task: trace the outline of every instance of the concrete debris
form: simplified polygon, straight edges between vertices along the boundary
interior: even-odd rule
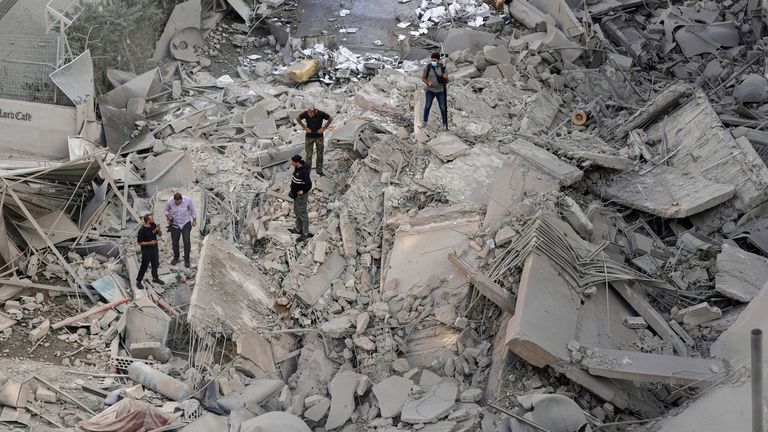
[[[659,430],[745,430],[749,393],[742,365],[749,364],[748,331],[763,327],[768,275],[768,119],[763,8],[746,0],[652,7],[638,0],[552,0],[399,2],[338,10],[277,0],[188,1],[152,12],[159,20],[137,23],[132,15],[117,17],[129,28],[152,25],[158,41],[113,34],[129,42],[113,57],[92,43],[87,51],[72,41],[94,26],[94,16],[50,4],[11,9],[0,20],[0,33],[8,42],[0,50],[0,177],[4,178],[0,213],[0,422],[32,429],[135,430],[343,431],[412,429],[421,431],[586,430],[656,417]],[[434,109],[429,122],[423,120],[427,100],[422,75],[431,70],[430,51],[441,48],[438,70],[448,75],[445,126]],[[310,159],[306,132],[292,120],[313,106],[335,119],[316,139]],[[313,187],[301,199],[291,193],[293,156],[305,157]],[[306,204],[310,232],[295,233],[294,209]],[[73,51],[59,60],[40,42],[52,38]],[[27,11],[60,32],[39,35],[37,22],[26,22]],[[177,207],[173,195],[187,196],[197,211]],[[183,225],[168,224],[167,205]],[[52,65],[41,76],[31,65]],[[708,389],[698,396],[682,386]],[[19,38],[41,49],[24,50]]]

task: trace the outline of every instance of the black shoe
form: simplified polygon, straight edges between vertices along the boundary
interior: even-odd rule
[[[308,232],[302,235],[307,238],[311,238],[314,237],[314,234],[310,232]]]
[[[293,229],[289,228],[288,230],[290,234],[300,235],[301,233],[301,231],[297,229]]]
[[[184,265],[186,268],[190,268],[190,261],[185,261]]]
[[[177,265],[179,263],[179,259],[178,258],[174,258],[171,262],[171,265]]]
[[[296,239],[296,243],[299,243],[305,241],[308,237],[304,235],[301,235]]]
[[[165,285],[164,281],[162,281],[162,280],[158,278],[159,279],[153,279],[152,282],[160,285]]]
[[[144,287],[141,281],[136,281],[136,285],[138,289],[143,290],[144,288]]]
[[[318,171],[317,174],[318,176],[323,177],[325,176],[324,172],[320,171]]]

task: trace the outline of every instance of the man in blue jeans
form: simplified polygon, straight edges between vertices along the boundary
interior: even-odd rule
[[[436,52],[431,54],[431,61],[425,67],[422,77],[422,81],[426,87],[426,97],[423,116],[422,128],[426,127],[434,98],[437,98],[438,104],[441,114],[443,127],[447,130],[448,126],[447,97],[446,85],[448,80],[448,75],[443,64],[440,61],[440,53]]]

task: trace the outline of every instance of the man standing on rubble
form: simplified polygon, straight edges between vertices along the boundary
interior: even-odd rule
[[[317,110],[312,103],[308,109],[297,116],[295,120],[299,126],[303,128],[306,133],[305,138],[305,153],[306,161],[311,168],[313,154],[315,149],[317,151],[315,168],[318,176],[324,176],[323,169],[324,138],[323,134],[333,121],[333,117],[323,111]],[[327,119],[327,123],[323,124]]]
[[[294,155],[291,159],[291,164],[294,168],[289,195],[294,201],[294,211],[296,219],[296,228],[289,231],[295,234],[300,234],[296,241],[297,243],[314,236],[309,230],[308,201],[308,194],[312,187],[312,182],[310,176],[311,167],[303,160],[300,155]]]
[[[437,98],[438,104],[441,114],[443,128],[447,130],[448,126],[447,95],[447,89],[448,75],[443,64],[440,61],[440,52],[434,52],[431,56],[431,61],[426,65],[422,75],[422,81],[426,87],[426,94],[423,117],[423,121],[421,127],[425,128],[427,125],[432,105],[434,99]]]
[[[152,281],[160,285],[164,285],[163,281],[159,279],[158,273],[159,263],[159,250],[157,237],[162,234],[161,229],[154,223],[153,214],[146,214],[143,218],[144,223],[140,228],[138,232],[137,242],[141,247],[141,263],[136,282],[138,289],[144,289],[142,281],[148,268],[151,263]]]
[[[172,245],[174,257],[170,265],[178,264],[180,255],[179,248],[179,240],[182,236],[184,245],[184,266],[190,268],[190,254],[191,244],[190,239],[191,229],[197,225],[197,215],[195,207],[190,198],[179,193],[175,193],[173,197],[167,201],[165,212],[172,238]]]

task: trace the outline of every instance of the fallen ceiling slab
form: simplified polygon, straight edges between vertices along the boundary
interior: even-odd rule
[[[50,78],[75,105],[79,105],[85,103],[89,96],[95,95],[93,62],[90,54],[90,50],[86,50],[72,61],[60,68],[50,74]]]

